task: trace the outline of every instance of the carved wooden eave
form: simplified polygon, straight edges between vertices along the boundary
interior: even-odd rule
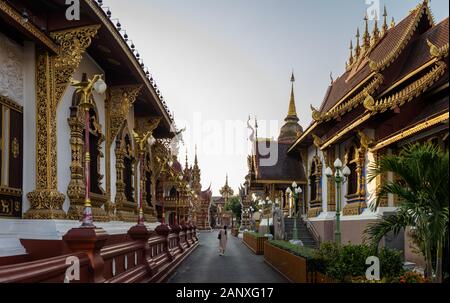
[[[446,112],[435,117],[419,123],[415,125],[403,130],[396,133],[392,135],[387,138],[381,140],[373,145],[374,146],[368,150],[371,152],[375,152],[390,145],[394,143],[402,140],[431,127],[437,125],[441,123],[448,123],[449,119],[449,114],[450,113]]]
[[[129,85],[127,86],[122,86],[110,87],[109,92],[110,96],[108,102],[109,111],[110,115],[109,116],[109,128],[108,130],[110,139],[109,144],[113,143],[119,131],[127,117],[130,110],[141,90],[142,85]]]
[[[320,123],[329,121],[333,119],[336,119],[341,116],[355,108],[363,102],[368,94],[373,94],[380,86],[383,82],[384,79],[382,75],[378,73],[376,73],[369,83],[362,89],[352,98],[345,102],[340,102],[340,104],[334,107],[327,112],[322,114],[318,113],[320,115],[313,117],[316,123]]]
[[[158,94],[142,68],[140,62],[136,58],[132,51],[119,32],[115,26],[108,17],[99,5],[95,1],[87,0],[82,0],[88,9],[90,9],[102,23],[104,27],[114,39],[122,51],[126,56],[134,69],[139,74],[140,80],[139,82],[143,82],[145,88],[151,95],[156,102],[156,106],[161,113],[167,126],[170,127],[173,119],[169,112],[167,107],[161,98],[160,94]]]
[[[31,22],[24,22],[22,15],[6,2],[8,1],[0,0],[0,15],[1,15],[8,19],[10,23],[14,25],[14,27],[18,29],[34,41],[43,46],[49,51],[54,54],[57,54],[59,51],[59,46],[49,37],[43,32],[39,29]]]
[[[438,61],[434,65],[429,72],[403,89],[398,92],[391,95],[375,101],[369,111],[373,114],[378,112],[382,113],[390,109],[394,109],[401,106],[419,96],[435,83],[445,72],[447,68],[446,63],[442,61]]]

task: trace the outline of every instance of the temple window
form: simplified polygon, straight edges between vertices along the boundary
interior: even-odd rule
[[[316,165],[314,160],[312,163],[311,169],[311,173],[309,177],[310,182],[310,186],[311,190],[310,193],[310,201],[315,201],[317,198],[317,193],[316,178],[315,174],[316,170]]]
[[[129,135],[127,134],[125,137],[125,147],[124,164],[124,168],[123,177],[125,185],[125,195],[128,201],[133,202],[135,201],[134,197],[133,176],[133,169],[134,157],[132,147],[132,143]]]
[[[352,173],[348,176],[348,180],[347,182],[348,186],[347,191],[347,195],[349,195],[356,194],[358,189],[358,181],[357,166],[357,162],[358,160],[356,156],[355,148],[352,148],[349,153],[348,156],[349,162],[347,165]]]
[[[145,177],[145,199],[147,203],[148,206],[152,206],[152,173],[150,163],[150,157],[148,153],[145,159],[144,171]]]
[[[0,96],[0,185],[0,217],[22,217],[22,177],[23,155],[23,110],[21,106],[6,97]]]

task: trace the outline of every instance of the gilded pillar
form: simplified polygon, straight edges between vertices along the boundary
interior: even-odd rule
[[[96,34],[100,26],[94,25],[50,33],[51,38],[59,45],[59,54],[53,55],[41,49],[37,49],[36,72],[36,189],[26,195],[30,203],[30,208],[23,216],[28,219],[64,219],[66,215],[62,208],[66,196],[57,190],[57,142],[56,117],[57,107],[69,84],[73,74],[78,67],[85,49],[91,44],[91,40]]]

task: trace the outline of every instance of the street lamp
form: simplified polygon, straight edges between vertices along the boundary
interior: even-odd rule
[[[107,88],[106,84],[103,80],[101,75],[96,75],[91,79],[86,79],[86,74],[83,74],[83,80],[79,81],[71,80],[71,85],[75,88],[77,93],[81,93],[82,98],[80,102],[79,107],[85,111],[85,128],[84,151],[85,165],[84,169],[85,175],[85,200],[82,219],[82,227],[94,227],[93,221],[91,200],[90,199],[90,145],[89,141],[90,125],[90,109],[94,106],[91,101],[92,91],[94,90],[100,94],[104,94]]]
[[[263,209],[269,207],[274,203],[268,198],[267,196],[265,200],[260,200],[258,203],[259,207],[260,206],[264,208],[262,209],[260,209],[261,214],[263,214]],[[268,216],[267,219],[267,233],[264,235],[269,238],[270,238],[274,237],[270,234],[270,216]]]
[[[341,184],[346,182],[348,177],[351,173],[349,167],[345,165],[344,168],[341,159],[337,158],[334,163],[335,171],[333,175],[333,170],[329,167],[326,168],[325,173],[328,178],[332,180],[336,183],[337,193],[336,217],[336,225],[334,235],[335,233],[335,242],[340,245],[341,241],[340,222],[341,202]]]
[[[297,244],[299,240],[298,237],[298,230],[297,226],[298,216],[298,211],[296,205],[296,200],[298,200],[299,196],[299,194],[303,192],[302,191],[301,187],[297,185],[298,184],[294,181],[291,186],[286,189],[287,196],[293,198],[294,202],[294,212],[293,216],[294,220],[293,229],[293,236],[292,243]]]

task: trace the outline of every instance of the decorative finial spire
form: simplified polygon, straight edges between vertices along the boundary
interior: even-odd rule
[[[350,51],[349,62],[348,60],[350,66],[351,65],[353,64],[353,44],[351,39],[350,41]]]
[[[332,71],[330,71],[330,80],[331,84],[334,82],[333,75]]]
[[[368,17],[367,12],[364,18],[365,24],[365,30],[363,36],[363,44],[364,50],[368,50],[370,46],[370,35],[368,29]]]
[[[197,165],[198,164],[197,151],[197,144],[195,144],[195,153],[194,164]]]
[[[375,15],[374,26],[372,34],[373,44],[375,44],[379,41],[380,35],[380,33],[378,27],[378,16],[376,12]]]
[[[355,54],[356,58],[358,58],[360,54],[361,49],[360,47],[360,43],[359,39],[360,37],[359,26],[357,29],[356,37],[356,41]]]
[[[387,32],[388,28],[387,21],[387,11],[386,6],[384,6],[383,19],[384,19],[382,29],[382,35],[384,36]]]
[[[394,17],[392,17],[390,25],[390,29],[391,28],[395,27],[395,21]]]
[[[294,78],[294,73],[292,70],[291,81],[291,93],[290,100],[289,104],[288,117],[291,116],[297,117],[296,107],[295,104],[294,88],[295,76]]]
[[[228,172],[226,175],[226,181],[225,186],[228,186]]]

